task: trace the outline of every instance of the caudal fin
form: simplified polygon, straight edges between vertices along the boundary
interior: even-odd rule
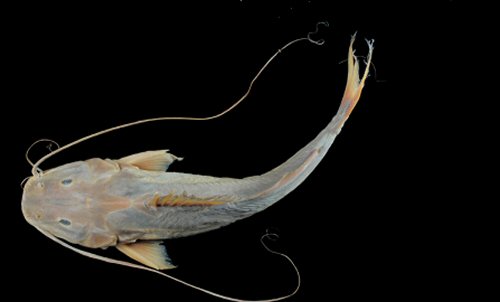
[[[371,41],[367,40],[369,51],[365,61],[366,67],[360,80],[359,75],[359,64],[358,59],[355,55],[355,51],[353,50],[353,46],[355,39],[355,35],[353,35],[350,45],[349,49],[348,58],[348,73],[347,82],[344,94],[342,99],[340,108],[339,113],[343,118],[343,122],[348,118],[353,109],[356,105],[360,97],[366,79],[368,75],[369,69],[371,63],[373,48],[374,41],[372,39]]]

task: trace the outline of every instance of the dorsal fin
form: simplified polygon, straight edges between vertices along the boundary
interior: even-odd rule
[[[155,207],[164,207],[168,206],[172,207],[195,206],[212,206],[224,204],[235,200],[237,199],[227,196],[216,196],[204,198],[198,197],[194,195],[189,195],[184,192],[184,193],[178,195],[171,193],[164,196],[155,195],[152,199],[148,202],[150,206]]]
[[[168,150],[159,150],[155,151],[147,151],[127,156],[122,158],[118,160],[119,163],[123,163],[131,165],[143,170],[156,171],[166,171],[171,163],[177,160],[180,161],[183,159],[172,154],[168,153]]]

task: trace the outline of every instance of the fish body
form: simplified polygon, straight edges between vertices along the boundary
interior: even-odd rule
[[[320,135],[281,166],[265,174],[241,179],[223,178],[182,173],[145,170],[129,163],[125,159],[115,160],[95,158],[72,163],[47,171],[44,177],[57,179],[52,183],[45,183],[44,187],[51,186],[56,188],[52,190],[69,191],[71,198],[65,198],[55,202],[37,200],[48,205],[47,212],[58,212],[50,207],[52,202],[62,208],[53,220],[66,220],[72,223],[86,224],[83,232],[71,242],[93,248],[101,248],[115,245],[119,243],[130,243],[139,240],[151,240],[184,237],[216,229],[259,212],[281,199],[299,185],[313,170],[324,156],[335,137],[335,128],[329,127]],[[140,157],[159,156],[172,156],[165,150],[135,154]],[[23,204],[28,204],[30,195],[26,194]],[[71,184],[67,185],[62,183],[71,179]]]
[[[22,209],[26,220],[42,231],[70,242],[91,248],[105,248],[114,246],[129,256],[151,267],[162,269],[173,267],[158,240],[189,236],[213,230],[260,212],[284,197],[303,182],[324,157],[359,99],[368,71],[359,79],[358,63],[352,48],[353,40],[349,49],[348,68],[348,78],[345,92],[338,112],[322,131],[309,143],[284,163],[276,168],[264,174],[240,179],[215,177],[165,171],[171,163],[181,159],[164,150],[143,152],[116,160],[95,158],[71,163],[46,171],[29,179],[24,187]],[[372,45],[370,44],[369,62],[371,58]]]

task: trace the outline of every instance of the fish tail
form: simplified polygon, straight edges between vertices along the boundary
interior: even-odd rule
[[[265,174],[259,176],[246,178],[241,184],[240,192],[244,192],[250,196],[246,199],[253,201],[249,203],[239,203],[240,209],[245,208],[245,215],[263,210],[285,196],[297,187],[300,183],[306,179],[319,163],[331,146],[359,99],[366,80],[371,62],[373,49],[373,41],[368,41],[369,52],[366,58],[366,67],[360,79],[358,58],[354,54],[353,46],[355,39],[355,34],[351,40],[348,57],[348,74],[346,88],[338,111],[329,124],[312,141],[281,165]]]
[[[356,35],[353,35],[350,45],[347,62],[348,64],[348,74],[346,86],[339,110],[334,120],[340,121],[340,126],[345,122],[356,105],[361,95],[361,93],[364,87],[365,81],[368,76],[374,45],[374,40],[367,40],[369,51],[365,62],[366,66],[361,78],[359,72],[359,62],[355,54],[353,47]],[[332,123],[330,127],[337,128],[338,123]]]

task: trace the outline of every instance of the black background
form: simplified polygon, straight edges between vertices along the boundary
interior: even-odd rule
[[[6,260],[16,264],[7,271],[9,283],[30,285],[25,294],[48,300],[65,290],[85,299],[115,299],[135,297],[173,301],[218,301],[211,297],[156,275],[87,259],[50,242],[24,221],[20,210],[21,180],[30,174],[30,166],[23,160],[26,149],[39,138],[50,138],[64,144],[98,130],[144,118],[160,116],[210,116],[227,108],[244,93],[251,79],[271,55],[289,41],[314,30],[316,22],[329,21],[330,28],[321,27],[318,36],[327,40],[322,47],[303,42],[281,53],[260,78],[246,101],[224,118],[207,122],[160,122],[127,129],[88,141],[43,163],[43,169],[90,157],[117,158],[141,151],[167,148],[186,159],[171,166],[172,171],[231,177],[243,177],[263,173],[280,164],[309,141],[327,124],[339,105],[347,76],[345,60],[351,35],[357,31],[357,55],[367,54],[365,39],[375,39],[374,66],[360,101],[332,148],[315,172],[294,192],[266,211],[217,231],[166,242],[169,253],[179,268],[167,273],[224,295],[250,299],[264,299],[288,293],[295,285],[294,273],[284,260],[265,252],[258,239],[269,229],[279,232],[281,239],[270,246],[289,255],[299,267],[303,280],[301,291],[289,301],[374,298],[399,299],[425,296],[444,285],[451,256],[442,251],[452,232],[439,220],[443,207],[440,197],[429,198],[424,192],[435,184],[435,170],[421,176],[426,152],[431,152],[420,136],[432,118],[432,101],[445,102],[453,81],[445,78],[435,79],[452,65],[454,44],[461,36],[463,7],[452,1],[433,1],[431,6],[409,1],[403,4],[318,1],[239,1],[234,0],[155,6],[118,5],[114,7],[84,6],[32,6],[13,9],[4,44],[8,51],[4,126],[8,173],[4,183],[8,196],[4,201],[5,233],[4,247],[9,253]],[[30,154],[35,160],[47,151],[42,143]],[[108,256],[123,257],[113,251],[102,251]]]

